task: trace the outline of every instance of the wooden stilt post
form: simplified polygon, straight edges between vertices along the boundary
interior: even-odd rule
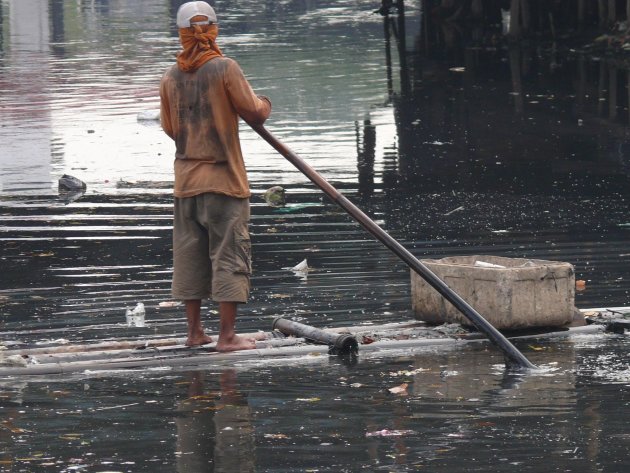
[[[530,17],[531,19],[529,4],[529,0],[520,0],[520,8],[521,24],[522,32],[527,33],[530,27]]]
[[[607,4],[606,0],[598,0],[598,9],[599,25],[602,27],[606,25],[607,17]]]
[[[516,38],[520,37],[521,33],[520,26],[520,6],[521,0],[511,0],[510,9],[510,14],[509,35]]]
[[[614,121],[617,117],[617,100],[618,96],[617,91],[617,81],[618,71],[616,67],[611,65],[609,68],[609,118]]]
[[[585,19],[585,0],[578,0],[577,11],[578,23],[578,25],[581,29],[584,25]]]
[[[616,17],[616,0],[609,0],[608,3],[608,23],[612,25],[616,22],[617,18]]]
[[[472,14],[474,18],[478,19],[482,19],[483,17],[484,10],[483,8],[483,4],[482,0],[472,0],[471,9]],[[630,2],[630,0],[627,1]]]
[[[598,86],[598,100],[597,111],[599,117],[603,116],[604,106],[606,99],[606,65],[604,61],[600,61],[599,71]]]
[[[578,78],[577,101],[577,111],[578,119],[582,119],[585,107],[585,102],[587,85],[586,62],[584,56],[580,56],[578,60]]]
[[[523,115],[524,104],[521,75],[521,59],[520,48],[515,45],[512,45],[509,50],[509,55],[510,69],[512,78],[514,103],[515,107],[515,111],[517,115]]]

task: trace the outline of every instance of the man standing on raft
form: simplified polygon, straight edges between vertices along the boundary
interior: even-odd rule
[[[194,346],[210,343],[212,339],[205,334],[201,321],[201,299],[211,298],[219,304],[220,325],[217,351],[232,351],[255,348],[255,341],[235,334],[235,324],[238,304],[247,302],[250,286],[251,262],[251,245],[248,231],[250,190],[238,135],[239,116],[249,123],[262,125],[271,112],[271,103],[268,98],[255,95],[236,61],[223,56],[216,42],[218,31],[216,14],[212,7],[202,0],[182,4],[177,13],[177,24],[183,50],[177,54],[177,63],[166,71],[160,83],[161,123],[165,133],[175,141],[174,184],[173,276],[172,291],[173,298],[185,301],[188,329],[187,346]]]

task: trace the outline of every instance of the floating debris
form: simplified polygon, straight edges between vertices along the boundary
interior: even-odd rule
[[[390,372],[389,375],[392,376],[412,376],[422,372],[428,371],[428,369],[426,368],[417,368],[419,369],[411,370],[403,370],[396,372]]]
[[[286,204],[286,193],[284,188],[280,186],[273,186],[266,191],[263,196],[264,199],[267,204],[272,207],[284,207]]]
[[[180,301],[163,301],[158,304],[158,306],[161,308],[165,308],[176,307],[182,304],[181,303]]]
[[[307,259],[305,259],[292,268],[291,267],[292,271],[297,271],[301,272],[304,271],[308,271],[309,269],[307,261]]]
[[[366,437],[397,437],[409,435],[412,435],[416,433],[414,430],[394,430],[384,429],[379,431],[369,432],[366,433]]]
[[[64,174],[58,181],[59,198],[66,203],[70,203],[78,199],[84,194],[87,187],[86,183],[75,177],[70,175]]]
[[[445,216],[451,215],[452,214],[458,211],[464,210],[465,208],[464,206],[460,206],[448,212],[443,214]]]
[[[84,182],[79,179],[75,177],[70,175],[64,174],[58,181],[58,186],[60,191],[70,191],[85,190],[87,186]]]
[[[142,111],[137,114],[137,120],[140,121],[159,121],[160,119],[160,111],[158,110],[145,110],[147,111]]]
[[[35,345],[65,345],[70,343],[71,342],[67,339],[61,338],[57,339],[48,339],[42,340],[35,342]]]
[[[321,399],[317,397],[313,397],[309,398],[296,398],[296,401],[303,402],[308,402],[310,403],[317,402],[321,401]]]
[[[145,309],[144,304],[139,302],[134,309],[126,309],[126,318],[127,326],[132,327],[145,327]]]
[[[299,203],[301,204],[286,205],[282,207],[277,208],[276,212],[279,213],[291,213],[295,212],[311,207],[319,206],[319,204],[315,203]]]
[[[269,433],[262,436],[265,438],[277,440],[280,439],[288,439],[289,437],[285,434],[280,433],[276,434]]]
[[[408,386],[408,383],[404,383],[400,385],[392,388],[389,388],[388,391],[393,394],[399,395],[403,395],[403,396],[408,394],[407,390]]]
[[[293,267],[289,268],[285,268],[293,272],[295,275],[303,280],[306,280],[308,276],[308,271],[309,273],[310,269],[308,265],[307,259],[305,259]]]
[[[423,144],[433,145],[438,146],[449,145],[453,143],[449,142],[443,142],[436,140],[437,141],[429,142],[423,142]]]

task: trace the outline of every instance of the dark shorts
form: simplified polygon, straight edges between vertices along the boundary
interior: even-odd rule
[[[251,244],[248,229],[250,214],[249,200],[235,198],[219,194],[206,193],[191,197],[174,199],[173,268],[172,297],[180,300],[211,299],[217,302],[246,302],[249,296],[251,268]]]

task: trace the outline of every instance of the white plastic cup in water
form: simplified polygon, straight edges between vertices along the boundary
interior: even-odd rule
[[[145,327],[145,309],[143,303],[138,303],[134,309],[126,309],[126,318],[127,326],[132,327]]]

